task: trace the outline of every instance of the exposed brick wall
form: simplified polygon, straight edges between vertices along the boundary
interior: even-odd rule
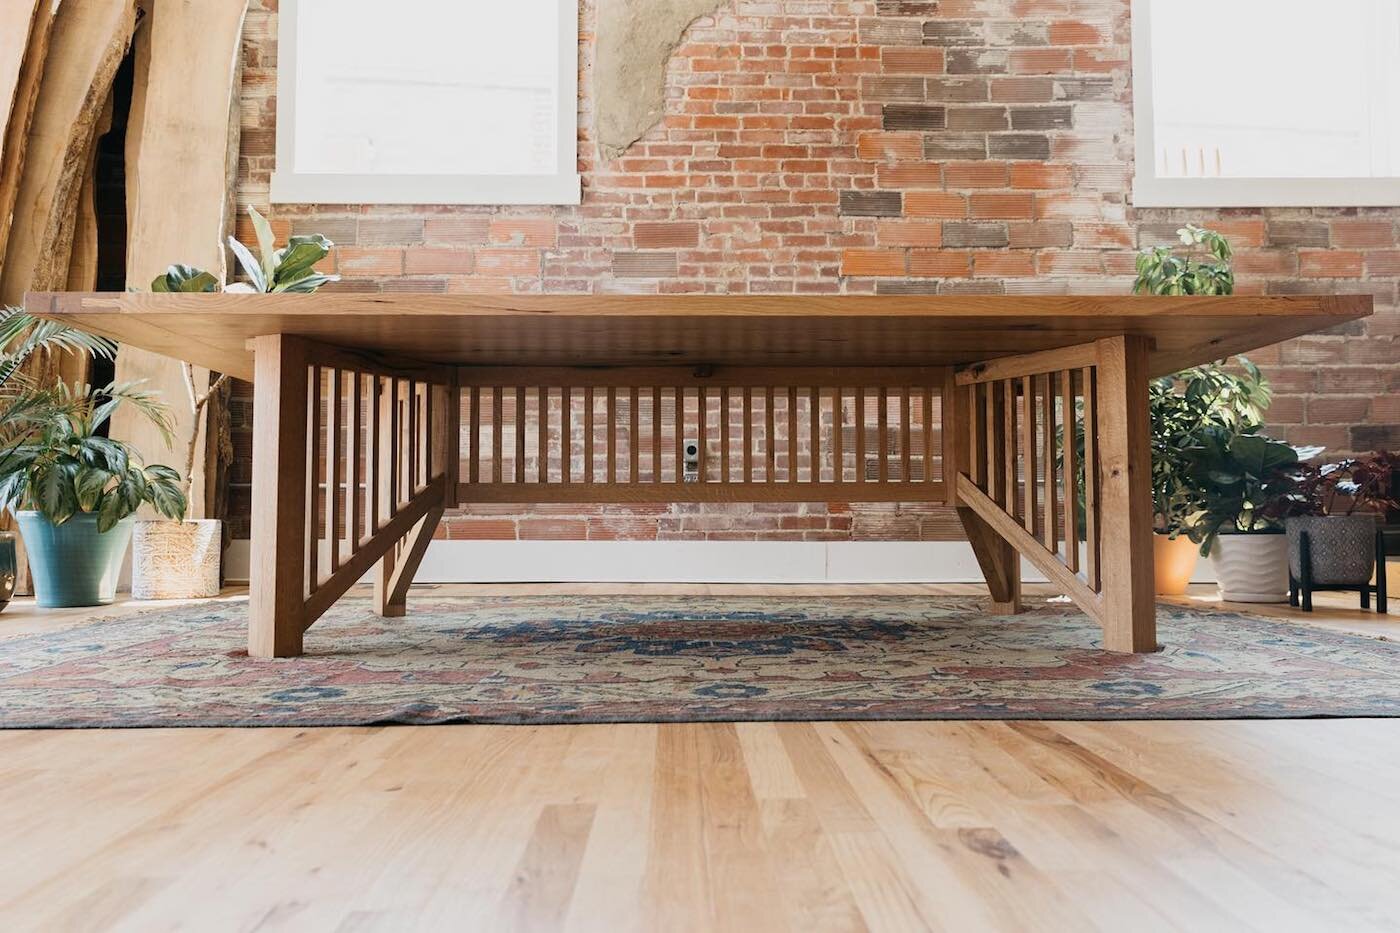
[[[578,209],[351,206],[279,207],[272,215],[279,232],[322,231],[339,244],[333,261],[343,289],[446,292],[823,293],[1124,293],[1130,286],[1135,249],[1167,240],[1183,221],[1205,222],[1229,234],[1238,250],[1239,289],[1248,293],[1370,292],[1379,312],[1368,322],[1257,352],[1278,393],[1269,420],[1277,434],[1339,451],[1400,446],[1399,210],[1136,210],[1129,204],[1132,167],[1129,0],[885,0],[851,3],[741,0],[693,28],[668,67],[667,117],[618,161],[600,162],[590,141],[593,3],[582,0],[580,154],[586,197]],[[812,504],[798,506],[470,509],[446,523],[452,537],[581,537],[937,538],[957,535],[941,509]],[[266,209],[275,122],[276,0],[253,0],[245,38],[241,202]],[[239,481],[247,482],[247,396],[237,408]],[[234,498],[246,510],[246,486]]]

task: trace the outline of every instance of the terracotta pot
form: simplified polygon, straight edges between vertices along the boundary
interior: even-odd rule
[[[1210,555],[1222,599],[1233,602],[1266,603],[1286,603],[1288,599],[1288,538],[1280,533],[1251,533],[1221,534],[1216,539]]]
[[[1154,534],[1154,566],[1155,592],[1159,595],[1179,596],[1185,593],[1199,559],[1199,546],[1183,533],[1174,539],[1162,534]]]

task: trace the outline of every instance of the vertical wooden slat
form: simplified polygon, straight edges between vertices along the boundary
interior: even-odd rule
[[[595,392],[592,385],[584,388],[584,453],[583,480],[586,485],[594,482],[595,451],[594,422]]]
[[[765,426],[766,468],[765,481],[770,484],[775,482],[776,466],[776,452],[775,435],[776,418],[774,408],[774,390],[772,386],[765,386]]]
[[[924,437],[924,482],[932,482],[934,474],[933,468],[935,456],[935,450],[932,425],[933,409],[932,400],[933,394],[930,386],[924,385],[922,389],[922,422]]]
[[[1027,531],[1034,535],[1037,512],[1037,489],[1038,477],[1037,468],[1035,381],[1032,376],[1023,376],[1021,380],[1023,399],[1021,430],[1021,445],[1024,451],[1024,475],[1022,524]]]
[[[1085,499],[1086,576],[1089,587],[1096,592],[1100,589],[1099,559],[1098,472],[1098,456],[1096,436],[1096,374],[1093,368],[1087,367],[1082,370],[1084,409],[1085,449],[1084,453]]]
[[[652,469],[652,483],[658,483],[662,482],[662,409],[661,402],[662,394],[660,386],[655,386],[652,392],[652,408],[651,412],[652,426],[652,447],[651,451]]]
[[[525,483],[526,439],[526,391],[524,386],[517,386],[515,396],[515,483]]]
[[[368,378],[369,392],[367,398],[369,452],[365,462],[365,492],[367,515],[365,538],[372,536],[380,527],[380,478],[382,474],[380,461],[381,453],[382,393],[381,378],[378,374],[370,374]]]
[[[1003,507],[1006,512],[1014,516],[1017,506],[1017,491],[1018,474],[1016,408],[1017,410],[1016,383],[1009,379],[1002,382],[1003,421],[1004,435],[1003,443],[1005,470]]]
[[[572,388],[564,385],[561,389],[561,480],[566,485],[572,481]]]
[[[384,495],[387,517],[391,518],[398,513],[398,472],[401,459],[401,436],[398,379],[390,378],[387,383],[387,391],[384,397],[388,413],[388,447],[384,452],[386,456],[382,464],[382,481],[384,485]]]
[[[480,394],[480,387],[474,385],[470,388],[469,443],[469,482],[475,484],[479,482],[480,458],[480,411],[481,407]]]
[[[720,416],[721,482],[727,484],[731,482],[730,419],[731,411],[731,389],[727,385],[721,388],[720,403]]]
[[[907,484],[910,480],[911,468],[911,412],[910,387],[904,387],[900,390],[900,425],[898,441],[901,459],[901,470],[900,481]]]
[[[987,489],[986,412],[984,397],[987,388],[985,383],[971,385],[966,394],[968,402],[967,425],[969,459],[967,465],[969,475],[974,484],[985,491]]]
[[[420,413],[418,403],[418,383],[411,379],[406,382],[405,403],[407,415],[407,433],[406,442],[409,452],[408,468],[405,472],[403,496],[404,502],[412,497],[417,482],[421,460],[421,436],[424,432],[420,423]]]
[[[750,387],[744,386],[742,393],[742,402],[743,406],[742,419],[742,483],[753,483],[753,442],[752,419],[752,392]]]
[[[606,479],[609,484],[616,484],[616,436],[617,432],[616,403],[616,387],[609,387],[606,396],[606,455],[607,459],[606,472]]]
[[[797,473],[798,451],[798,433],[797,390],[796,386],[788,386],[787,413],[787,482],[796,484],[798,477]]]
[[[939,388],[940,408],[940,435],[941,471],[946,491],[945,498],[948,504],[955,507],[960,504],[958,490],[961,475],[967,475],[969,458],[967,425],[963,421],[968,410],[964,396],[971,394],[970,387],[961,387],[957,384],[955,372],[950,368],[945,371],[943,380]]]
[[[333,574],[340,567],[339,526],[340,507],[338,501],[342,475],[341,464],[341,403],[343,392],[343,371],[337,366],[330,370],[327,415],[327,450],[326,535],[329,545],[329,572]]]
[[[310,549],[307,560],[306,595],[313,594],[319,585],[320,499],[321,484],[320,451],[322,378],[320,366],[312,365],[309,370],[308,415],[309,426],[308,431],[309,456],[307,508],[308,512],[308,533],[306,537]]]
[[[492,482],[496,484],[503,483],[503,408],[504,386],[497,386],[492,388],[492,423],[491,427],[492,445]]]
[[[675,483],[684,483],[684,453],[685,397],[684,388],[678,386],[675,390],[674,421],[675,425],[674,447],[675,451]]]
[[[865,483],[865,458],[866,450],[865,423],[866,417],[864,388],[856,387],[854,398],[854,414],[855,468],[854,481],[858,483]]]
[[[707,481],[707,411],[708,403],[706,387],[702,385],[697,387],[697,397],[698,401],[697,414],[697,477],[699,482],[703,483]]]
[[[1012,495],[1007,488],[1005,464],[1010,457],[1006,448],[1006,407],[1004,403],[1004,390],[1010,384],[1004,381],[988,382],[987,403],[989,463],[988,467],[989,495],[1003,510],[1007,510]]]
[[[843,388],[839,386],[833,389],[833,417],[832,436],[833,468],[833,481],[837,483],[844,483],[844,452],[843,448],[844,436],[844,405]]]
[[[537,390],[537,482],[542,484],[549,482],[549,411],[550,391],[548,387],[540,386]]]
[[[889,440],[888,429],[888,389],[884,386],[879,386],[877,394],[878,409],[877,414],[877,478],[879,483],[883,484],[888,481]]]
[[[346,526],[345,539],[351,553],[355,550],[360,539],[359,529],[362,512],[359,505],[362,419],[361,407],[362,399],[362,373],[352,371],[350,387],[348,441],[346,465]]]
[[[636,484],[639,480],[639,428],[640,424],[639,407],[639,389],[634,386],[630,388],[629,403],[629,483]]]
[[[1054,553],[1058,547],[1058,493],[1056,487],[1056,428],[1055,405],[1056,398],[1055,377],[1052,372],[1044,375],[1042,459],[1042,471],[1044,479],[1044,527],[1042,531],[1042,540],[1047,548]]]
[[[816,483],[821,481],[820,425],[821,420],[820,392],[818,387],[814,386],[809,389],[808,405],[809,409],[809,482]]]
[[[1063,467],[1066,562],[1071,571],[1078,572],[1079,564],[1078,481],[1076,430],[1075,393],[1073,371],[1066,370],[1061,373],[1063,436]]]

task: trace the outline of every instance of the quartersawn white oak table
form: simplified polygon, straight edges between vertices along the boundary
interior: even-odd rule
[[[1151,377],[1353,321],[1372,313],[1370,297],[935,297],[451,296],[406,294],[220,295],[38,293],[27,296],[28,310],[133,345],[253,381],[255,396],[249,652],[260,657],[298,655],[307,629],[356,581],[375,568],[377,612],[401,616],[407,589],[443,512],[459,503],[840,501],[923,501],[955,505],[999,612],[1020,609],[1020,553],[1102,626],[1104,648],[1129,653],[1156,649],[1147,385]]]

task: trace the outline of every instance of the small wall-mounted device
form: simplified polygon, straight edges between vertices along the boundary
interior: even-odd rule
[[[698,441],[691,439],[686,439],[683,445],[683,482],[699,482],[699,473],[700,451]]]

